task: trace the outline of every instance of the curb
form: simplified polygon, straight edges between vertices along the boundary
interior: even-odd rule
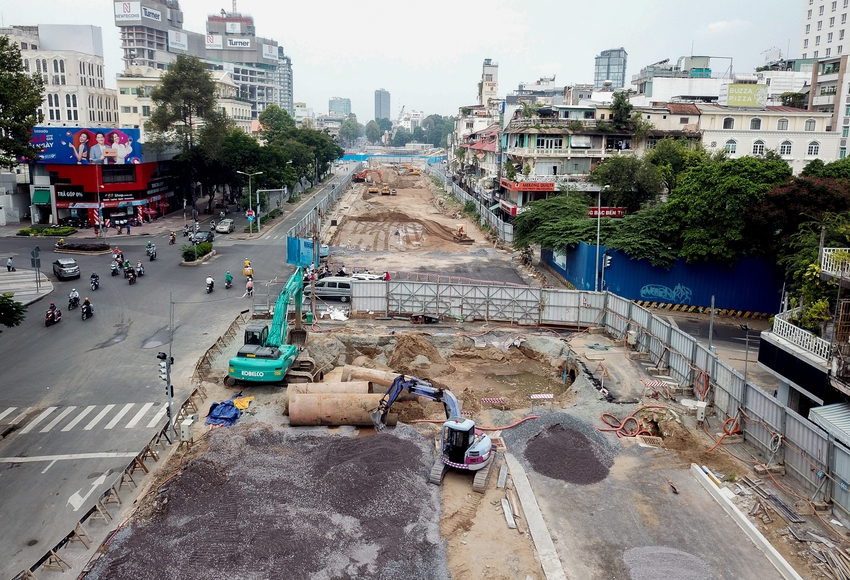
[[[203,256],[197,260],[189,262],[183,261],[180,262],[180,266],[192,267],[196,266],[201,265],[209,260],[216,255],[216,251],[213,249],[211,252]]]

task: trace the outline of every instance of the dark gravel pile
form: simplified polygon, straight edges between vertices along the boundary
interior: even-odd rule
[[[525,457],[536,471],[543,475],[575,484],[586,485],[604,480],[608,476],[609,466],[601,462],[593,443],[578,431],[557,425],[548,427],[528,442],[525,452]]]
[[[241,579],[396,579],[421,578],[449,580],[445,551],[439,532],[439,487],[426,483],[433,449],[411,428],[403,426],[377,436],[355,438],[326,436],[324,429],[290,429],[278,431],[260,422],[214,431],[208,452],[187,464],[181,474],[166,484],[148,521],[133,524],[120,531],[86,579],[196,579],[218,578]]]
[[[502,433],[503,439],[508,449],[525,467],[543,475],[571,483],[586,485],[602,481],[607,475],[617,453],[617,447],[605,438],[594,426],[575,416],[564,412],[554,412],[541,415],[538,419],[527,421]]]
[[[678,580],[708,580],[715,577],[711,568],[701,558],[674,548],[662,546],[647,546],[625,550],[623,560],[628,567],[631,580],[655,580],[661,578],[674,578]]]

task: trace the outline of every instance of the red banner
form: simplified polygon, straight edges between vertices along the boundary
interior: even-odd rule
[[[596,207],[590,207],[588,213],[589,217],[596,218],[598,213],[601,213],[601,217],[623,218],[626,213],[626,207],[603,207],[600,208]]]
[[[555,191],[555,182],[514,182],[501,177],[500,183],[503,188],[515,191],[542,191],[551,192]]]

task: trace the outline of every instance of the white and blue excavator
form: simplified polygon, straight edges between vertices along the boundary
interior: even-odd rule
[[[462,416],[460,405],[457,399],[449,390],[435,387],[429,382],[400,374],[393,382],[382,398],[378,407],[370,415],[376,431],[382,431],[386,426],[387,416],[390,408],[403,391],[435,401],[441,402],[444,406],[447,420],[442,426],[440,452],[431,470],[429,480],[433,484],[440,485],[446,472],[450,468],[474,473],[473,490],[480,493],[485,493],[496,454],[496,450],[489,436],[481,431],[476,431],[474,420]]]

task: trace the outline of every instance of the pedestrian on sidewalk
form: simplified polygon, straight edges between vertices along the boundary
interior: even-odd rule
[[[7,270],[8,272],[12,272],[13,268],[13,261],[12,257],[8,257],[6,265],[7,265]]]
[[[131,226],[129,220],[126,225],[127,235],[130,235],[131,231]]]

